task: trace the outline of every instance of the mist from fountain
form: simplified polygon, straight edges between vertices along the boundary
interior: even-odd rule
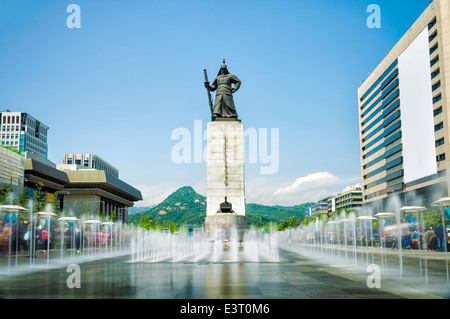
[[[423,202],[416,197],[414,203],[420,206],[404,206],[399,196],[391,196],[388,200],[386,205],[388,212],[383,211],[378,207],[356,211],[344,211],[330,215],[326,214],[320,215],[310,219],[308,223],[295,229],[289,229],[279,234],[279,247],[313,259],[333,267],[338,267],[352,271],[367,272],[370,266],[379,266],[382,277],[412,282],[419,286],[431,287],[444,290],[449,281],[447,254],[427,251],[427,242],[421,241],[418,249],[404,249],[403,240],[411,235],[412,231],[416,230],[422,236],[425,232],[425,215],[430,213],[428,209],[419,205]],[[433,269],[430,273],[430,260],[433,260]],[[417,218],[413,219],[411,214],[416,214]],[[444,221],[436,222],[442,226]],[[431,274],[433,274],[433,283],[431,283]]]

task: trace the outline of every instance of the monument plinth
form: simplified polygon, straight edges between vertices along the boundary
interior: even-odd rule
[[[210,103],[212,115],[212,120],[207,126],[207,216],[205,222],[206,227],[210,233],[210,237],[215,238],[220,231],[235,228],[243,231],[247,226],[245,214],[245,169],[244,125],[237,117],[232,94],[238,90],[241,82],[236,76],[229,73],[225,64],[223,64],[216,79],[211,86],[205,81],[205,86],[208,90],[208,97],[210,91],[217,91],[214,106],[210,98]],[[225,210],[228,204],[233,206],[232,212]],[[235,84],[234,89],[231,84]]]

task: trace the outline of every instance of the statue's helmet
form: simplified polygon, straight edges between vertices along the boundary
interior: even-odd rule
[[[218,75],[222,74],[223,71],[224,73],[225,74],[230,74],[227,68],[227,66],[225,62],[225,59],[223,59],[223,64],[221,65],[221,69],[219,71]]]

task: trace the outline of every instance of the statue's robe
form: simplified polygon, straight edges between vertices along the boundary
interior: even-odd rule
[[[213,82],[211,86],[211,91],[216,91],[215,103],[214,104],[213,117],[237,118],[238,117],[232,94],[232,84],[236,84],[241,82],[238,77],[232,74],[225,74],[223,75],[218,75]]]

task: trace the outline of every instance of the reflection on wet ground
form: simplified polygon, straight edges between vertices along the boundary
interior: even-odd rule
[[[448,297],[445,282],[441,290],[420,289],[421,287],[412,287],[400,280],[383,281],[380,289],[367,287],[368,273],[349,271],[342,268],[328,266],[290,251],[280,249],[280,262],[212,262],[207,260],[151,263],[145,262],[130,262],[129,256],[101,259],[80,264],[80,288],[69,288],[67,282],[72,274],[66,267],[29,272],[15,273],[7,275],[2,274],[0,278],[0,297],[19,299],[39,298],[86,299],[257,299],[371,299],[429,298],[435,299]]]

